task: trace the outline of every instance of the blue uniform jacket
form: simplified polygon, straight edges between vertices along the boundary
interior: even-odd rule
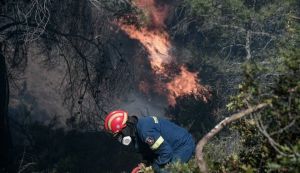
[[[155,153],[156,157],[153,162],[153,166],[155,167],[164,165],[172,161],[179,160],[184,162],[188,161],[194,152],[195,147],[195,143],[190,133],[187,132],[187,130],[165,119],[152,116],[147,117],[139,117],[137,125],[137,136],[139,141],[138,148],[149,148]]]

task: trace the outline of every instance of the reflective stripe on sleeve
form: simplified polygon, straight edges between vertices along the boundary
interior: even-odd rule
[[[153,150],[155,150],[159,148],[160,146],[164,141],[164,140],[161,135],[150,148]]]
[[[154,121],[154,123],[156,123],[157,124],[158,122],[158,118],[154,116],[152,116],[152,117]]]

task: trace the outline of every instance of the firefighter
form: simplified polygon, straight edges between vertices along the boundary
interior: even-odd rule
[[[108,114],[105,120],[105,129],[114,135],[115,138],[124,145],[128,146],[131,144],[133,144],[137,150],[141,153],[146,161],[150,162],[152,167],[155,172],[161,172],[161,168],[168,163],[177,161],[184,162],[188,162],[194,152],[195,148],[195,142],[191,134],[187,132],[187,130],[165,119],[154,116],[140,117],[132,116],[128,116],[128,112],[121,110],[117,110]],[[145,164],[139,164],[139,166],[135,168],[133,172],[139,172],[141,168]]]

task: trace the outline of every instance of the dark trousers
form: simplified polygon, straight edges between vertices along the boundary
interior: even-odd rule
[[[185,163],[189,161],[193,155],[195,151],[195,142],[192,136],[190,134],[189,136],[183,145],[181,146],[173,152],[173,157],[171,161],[171,162],[175,162],[179,161],[180,162]],[[170,173],[165,170],[161,169],[158,165],[153,165],[153,170],[154,168],[155,173]]]
[[[174,162],[179,161],[184,163],[188,162],[194,153],[195,151],[195,142],[192,136],[190,134],[189,136],[184,144],[185,145],[183,145],[176,150],[174,151],[173,156],[172,162]]]

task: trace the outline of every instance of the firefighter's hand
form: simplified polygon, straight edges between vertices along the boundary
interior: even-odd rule
[[[146,167],[144,163],[139,163],[138,166],[141,170],[142,169]]]
[[[143,172],[142,169],[146,167],[145,166],[143,163],[139,163],[141,164],[138,164],[138,166],[134,168],[131,172],[132,173],[142,173]]]
[[[146,165],[142,163],[139,163],[137,167],[133,169],[131,173],[148,173],[153,172],[151,165],[150,167],[146,167]]]
[[[141,171],[139,167],[138,166],[132,170],[131,173],[141,173]]]

